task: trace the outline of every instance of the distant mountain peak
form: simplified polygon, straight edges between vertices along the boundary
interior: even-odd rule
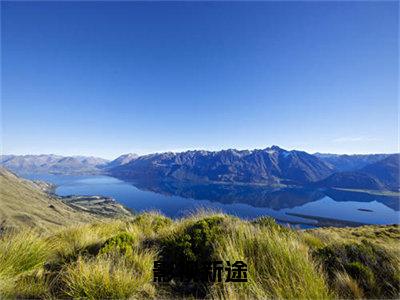
[[[108,169],[114,168],[120,166],[130,163],[133,160],[139,157],[137,154],[133,153],[129,153],[121,155],[112,161],[107,164],[105,168]]]
[[[116,158],[118,159],[130,158],[134,158],[138,157],[138,155],[134,153],[128,153],[126,154],[120,155],[120,156]]]
[[[276,145],[271,145],[273,146],[269,147],[270,149],[280,151],[278,150],[282,150],[287,151],[283,149]]]

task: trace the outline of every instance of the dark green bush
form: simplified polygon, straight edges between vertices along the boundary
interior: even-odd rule
[[[164,243],[163,257],[167,260],[173,261],[202,262],[211,260],[211,258],[213,251],[213,243],[222,238],[222,229],[221,225],[223,221],[223,217],[216,216],[214,217],[208,217],[200,220],[186,227],[181,234],[179,234],[169,237]]]
[[[224,231],[223,226],[224,217],[215,216],[211,217],[207,217],[189,224],[185,226],[182,231],[170,235],[161,241],[161,259],[176,266],[171,274],[175,278],[179,280],[170,285],[173,293],[177,293],[182,297],[187,297],[204,298],[209,291],[209,284],[197,280],[199,279],[193,276],[200,275],[192,270],[190,266],[194,266],[195,270],[202,266],[209,261],[215,260],[214,253],[214,243],[222,240]]]

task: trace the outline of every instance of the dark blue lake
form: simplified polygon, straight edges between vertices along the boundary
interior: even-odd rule
[[[271,216],[284,223],[288,222],[298,224],[302,227],[312,227],[322,223],[330,225],[335,220],[369,224],[388,224],[399,223],[399,197],[380,196],[357,192],[349,192],[334,190],[327,191],[300,189],[273,189],[260,186],[209,184],[185,184],[180,182],[146,183],[139,183],[127,182],[108,176],[75,176],[40,174],[29,174],[24,176],[28,179],[48,181],[57,185],[56,194],[61,196],[72,195],[100,195],[113,197],[119,202],[137,212],[157,210],[170,217],[175,218],[182,217],[201,208],[225,212],[243,218],[250,219],[262,216]],[[343,222],[336,226],[357,225]]]

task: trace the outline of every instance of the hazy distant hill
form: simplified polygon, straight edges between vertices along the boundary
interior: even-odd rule
[[[169,178],[177,180],[212,182],[225,182],[274,184],[304,184],[320,180],[330,175],[333,171],[328,165],[318,158],[305,152],[293,150],[289,151],[274,146],[261,150],[245,150],[241,151],[232,149],[214,152],[208,151],[190,151],[179,153],[170,153],[153,154],[139,157],[124,165],[110,169],[110,173],[115,176],[132,179],[164,179]]]
[[[322,160],[336,171],[351,171],[358,170],[372,163],[377,162],[390,156],[390,154],[371,154],[361,155],[357,154],[351,155],[343,154],[345,155],[333,154],[315,153],[314,155]]]
[[[102,168],[108,163],[108,160],[96,157],[74,156],[69,156],[67,157],[49,154],[51,155],[7,155],[1,156],[1,165],[10,170],[19,174],[28,173],[48,173],[71,174],[98,174],[102,172]]]
[[[353,189],[361,189],[382,190],[386,189],[394,191],[398,191],[400,187],[399,180],[399,160],[400,154],[393,154],[377,162],[368,165],[356,171],[346,172],[339,172],[334,174],[319,182],[319,186],[328,187],[333,187]]]

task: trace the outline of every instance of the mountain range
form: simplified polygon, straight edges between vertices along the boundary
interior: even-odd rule
[[[61,156],[52,154],[48,155],[2,155],[0,161],[2,166],[18,174],[29,173],[42,173],[65,174],[97,174],[101,173],[101,170],[109,161],[105,159],[95,157],[77,156]]]
[[[151,180],[173,180],[191,182],[220,183],[255,184],[274,186],[303,186],[330,187],[350,189],[383,190],[399,191],[399,154],[344,155],[315,153],[311,154],[303,151],[293,150],[289,151],[276,146],[263,149],[249,150],[238,150],[232,149],[217,151],[196,150],[177,153],[169,152],[139,156],[135,154],[125,154],[111,161],[100,158],[76,156],[66,157],[54,155],[6,155],[1,157],[1,165],[19,174],[28,173],[87,174],[106,174],[126,180],[142,181]]]
[[[287,151],[276,146],[260,150],[237,150],[231,149],[214,152],[210,151],[190,151],[178,153],[170,153],[153,154],[139,157],[126,164],[111,169],[111,174],[118,177],[134,179],[160,179],[167,178],[178,180],[204,182],[254,183],[272,185],[299,185],[320,180],[332,174],[332,169],[320,159],[303,151]]]

